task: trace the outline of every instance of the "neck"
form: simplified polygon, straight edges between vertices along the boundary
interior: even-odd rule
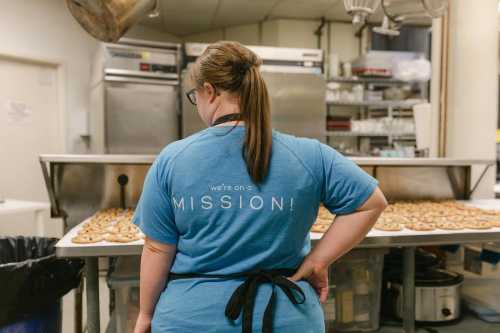
[[[211,123],[212,123],[216,120],[221,117],[229,114],[240,113],[239,105],[231,103],[223,103],[225,104],[220,104],[219,106],[212,115],[211,119]],[[226,126],[230,125],[243,124],[243,122],[241,121],[232,121],[221,124],[215,126]]]

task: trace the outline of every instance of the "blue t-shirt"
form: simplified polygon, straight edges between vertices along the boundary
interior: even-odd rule
[[[300,138],[273,131],[272,153],[268,176],[264,183],[255,185],[249,176],[241,152],[245,131],[243,126],[220,126],[206,129],[187,138],[168,145],[159,155],[148,172],[133,221],[152,240],[177,245],[177,253],[171,268],[171,272],[182,273],[192,272],[215,274],[236,273],[255,269],[288,268],[298,267],[310,249],[309,231],[315,219],[321,201],[333,213],[339,215],[352,213],[365,202],[377,186],[377,181],[332,148],[312,139]],[[240,281],[217,281],[206,279],[172,280],[163,292],[155,310],[153,329],[163,332],[234,332],[239,323],[230,323],[224,316],[225,303]],[[304,309],[290,303],[279,289],[276,311],[275,327],[292,332],[319,332],[323,326],[311,327],[311,319],[322,320],[321,308],[316,295],[306,281],[300,281],[309,296]],[[264,311],[268,296],[257,295],[253,328],[258,332],[260,327],[259,315]],[[258,294],[267,293],[263,285]]]

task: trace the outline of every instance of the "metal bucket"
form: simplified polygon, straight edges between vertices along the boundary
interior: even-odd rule
[[[448,0],[382,0],[382,7],[385,14],[391,21],[396,22],[412,23],[413,22],[419,23],[426,19],[439,18],[446,12],[448,5]]]
[[[109,42],[116,42],[123,36],[128,29],[147,14],[153,12],[156,8],[157,4],[157,0],[66,0],[67,5],[70,12],[85,30],[94,37],[102,41]]]

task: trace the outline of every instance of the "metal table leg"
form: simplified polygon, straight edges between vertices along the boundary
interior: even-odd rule
[[[87,333],[100,333],[99,293],[98,266],[98,257],[90,257],[85,259],[86,276],[87,310]]]
[[[415,253],[416,247],[404,247],[403,250],[403,331],[406,333],[415,333]]]
[[[75,290],[74,298],[75,302],[74,329],[74,333],[82,333],[83,331],[82,323],[83,323],[82,315],[83,311],[83,277],[82,279],[82,283]]]

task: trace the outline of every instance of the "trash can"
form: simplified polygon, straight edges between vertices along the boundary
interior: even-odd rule
[[[0,237],[0,333],[18,332],[23,333],[40,332],[49,333],[61,331],[60,300],[62,296],[79,285],[84,262],[77,259],[60,259],[55,257],[55,244],[59,240],[55,238],[33,237],[23,237]]]

